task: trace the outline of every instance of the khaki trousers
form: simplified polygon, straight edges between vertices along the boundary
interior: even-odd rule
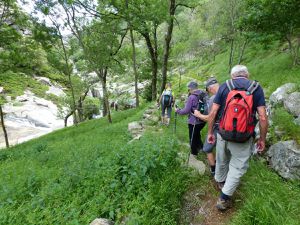
[[[249,159],[252,153],[253,145],[253,138],[250,138],[247,142],[243,143],[238,143],[226,141],[217,133],[216,157],[216,163],[215,180],[218,182],[225,182],[222,192],[228,196],[232,196],[239,184],[241,178],[246,172],[249,166]]]

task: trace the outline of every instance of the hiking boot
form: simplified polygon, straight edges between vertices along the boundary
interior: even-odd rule
[[[217,202],[216,207],[219,211],[224,211],[232,207],[232,203],[231,199],[226,200],[219,198]]]

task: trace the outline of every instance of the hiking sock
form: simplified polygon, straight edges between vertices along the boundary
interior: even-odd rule
[[[226,201],[230,199],[230,196],[229,196],[225,194],[221,191],[221,195],[220,198]]]
[[[212,166],[210,166],[210,171],[212,176],[216,175],[215,174],[215,167],[217,166],[214,165]]]

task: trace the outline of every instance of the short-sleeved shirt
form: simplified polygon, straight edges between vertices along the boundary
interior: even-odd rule
[[[220,120],[224,110],[226,104],[226,100],[229,93],[230,92],[226,84],[227,83],[225,83],[220,86],[218,91],[214,99],[214,103],[215,103],[221,106],[220,107],[216,121]],[[260,85],[255,91],[253,94],[253,112],[255,115],[257,111],[257,107],[263,106],[267,105],[265,103],[265,99],[263,90]],[[238,79],[233,79],[234,86],[235,86],[237,90],[245,90],[249,88],[252,82],[252,81],[249,80],[244,78],[236,78]]]
[[[216,95],[211,95],[213,96],[209,97],[208,101],[207,105],[208,103],[208,112],[210,112],[213,104],[214,103],[214,99]]]

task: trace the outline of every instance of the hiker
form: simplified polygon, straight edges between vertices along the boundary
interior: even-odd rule
[[[164,125],[169,125],[172,111],[172,107],[174,107],[175,99],[173,95],[171,87],[171,83],[167,83],[165,87],[165,89],[159,99],[158,106],[161,106],[162,111],[161,118],[161,124]],[[165,112],[167,109],[167,114],[165,117]]]
[[[219,88],[219,84],[215,77],[210,77],[206,82],[205,87],[206,85],[206,90],[211,96],[208,101],[208,112],[210,112],[212,107],[215,96],[218,91]],[[210,144],[212,143],[208,143],[207,138],[208,137],[206,137],[203,148],[203,151],[206,153],[208,162],[210,167],[210,171],[213,178],[215,174],[215,157],[213,151],[216,145],[216,143]],[[198,118],[206,122],[208,121],[209,115],[207,115],[201,114],[201,112],[197,110],[195,110],[194,115]],[[213,133],[216,138],[218,127],[218,121],[216,121],[213,127]]]
[[[198,109],[199,107],[199,100],[205,103],[207,102],[207,98],[208,98],[207,94],[203,91],[198,89],[198,85],[196,82],[192,81],[188,84],[187,88],[188,87],[189,96],[186,102],[184,109],[180,109],[176,108],[176,113],[180,115],[188,115],[188,123],[189,133],[191,152],[192,156],[197,156],[200,150],[201,151],[203,147],[203,143],[201,139],[201,131],[205,125],[205,122],[201,120],[196,118],[193,114],[194,110]]]
[[[216,140],[216,167],[215,180],[220,183],[224,183],[216,207],[221,211],[228,209],[231,205],[231,197],[238,186],[241,178],[247,170],[249,165],[249,159],[253,151],[254,129],[257,122],[256,113],[258,113],[259,122],[260,136],[256,144],[257,151],[260,153],[264,151],[265,147],[266,136],[268,128],[268,121],[266,113],[265,100],[264,93],[258,82],[249,80],[249,73],[247,67],[242,65],[235,65],[231,71],[231,77],[232,79],[221,85],[215,97],[211,111],[209,115],[208,126],[208,143],[213,144]],[[220,121],[218,134],[216,139],[213,133],[213,128],[216,121]]]

